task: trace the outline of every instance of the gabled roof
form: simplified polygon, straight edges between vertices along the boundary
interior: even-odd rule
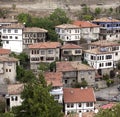
[[[105,51],[101,48],[97,47],[99,48],[96,48],[88,50],[84,50],[84,52],[94,54],[98,55],[96,54],[113,54],[115,52],[105,50]]]
[[[100,26],[95,24],[88,21],[74,21],[73,24],[74,25],[78,26],[82,28],[88,28],[95,27],[93,28],[97,27],[101,27]]]
[[[60,62],[56,62],[56,70],[60,72],[69,71],[76,71],[76,70],[71,64],[69,61],[62,61]]]
[[[110,47],[115,46],[120,46],[120,44],[119,43],[106,40],[98,40],[100,41],[93,42],[88,45],[94,45],[99,47],[103,47],[112,46]]]
[[[4,54],[2,55],[7,54],[9,55],[11,52],[11,50],[10,49],[6,49],[0,48],[0,55]]]
[[[17,59],[12,57],[0,56],[0,62],[17,62],[19,60]]]
[[[34,27],[28,27],[24,28],[23,32],[43,32],[47,33],[48,31],[42,28]]]
[[[120,22],[120,20],[114,19],[111,17],[101,17],[103,18],[96,19],[91,22]]]
[[[66,44],[61,47],[61,49],[79,49],[83,48],[78,45],[70,43],[71,44]]]
[[[45,72],[45,78],[48,85],[51,84],[53,85],[51,86],[63,86],[62,81],[62,73],[60,72]]]
[[[24,25],[20,23],[13,23],[13,24],[5,26],[2,26],[2,28],[13,29],[23,29],[24,27]]]
[[[79,29],[81,27],[77,26],[76,26],[72,24],[61,24],[63,25],[54,26],[57,28],[70,29],[74,29],[75,28]]]
[[[30,49],[51,49],[60,47],[62,45],[58,42],[39,42],[41,43],[37,43],[30,45],[29,46]]]
[[[56,62],[56,70],[59,71],[63,72],[72,71],[84,71],[91,70],[95,70],[95,69],[87,65],[83,64],[79,62],[74,61],[76,62],[65,61],[62,61],[60,62]]]
[[[11,95],[20,94],[22,93],[20,92],[22,92],[24,88],[24,84],[9,84],[7,88],[9,88],[7,90],[9,91],[7,93]]]
[[[0,23],[17,23],[18,21],[14,19],[2,18],[0,18]]]
[[[93,88],[64,88],[63,91],[63,98],[65,103],[72,103],[79,102],[77,103],[81,102],[79,103],[86,102],[95,102],[96,100]]]

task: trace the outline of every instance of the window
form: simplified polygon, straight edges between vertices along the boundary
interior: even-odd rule
[[[49,61],[50,59],[50,61],[54,60],[54,57],[48,57],[45,59]]]
[[[84,81],[85,79],[86,78],[81,78],[81,81]]]
[[[43,50],[41,50],[41,55],[45,55],[45,51]]]
[[[53,50],[51,49],[49,49],[48,52],[48,54],[53,54]]]
[[[6,72],[8,72],[8,69],[6,69]]]
[[[14,97],[12,95],[11,100],[12,101],[14,101]]]
[[[8,66],[12,66],[12,62],[8,62]]]
[[[81,103],[79,103],[78,106],[81,107]]]
[[[59,95],[54,95],[54,99],[59,99]]]
[[[11,33],[11,29],[8,29],[8,33]]]
[[[9,41],[6,41],[6,44],[9,44]]]
[[[10,36],[10,39],[12,39],[12,36]]]
[[[106,59],[112,59],[112,55],[106,55]]]
[[[74,106],[74,104],[72,102],[71,104],[67,104],[67,108],[73,108]]]
[[[6,29],[3,29],[3,33],[6,33]]]
[[[19,30],[15,29],[15,33],[18,33],[18,31]]]
[[[15,39],[18,39],[17,35],[16,37],[15,35]]]
[[[67,84],[67,80],[65,80],[65,84]]]
[[[118,52],[116,52],[115,55],[118,56]]]
[[[81,53],[81,50],[75,50],[76,55],[77,54]]]
[[[91,101],[90,103],[86,103],[87,108],[88,107],[92,107],[93,105],[93,103]]]
[[[9,69],[9,72],[11,72],[11,69]]]
[[[15,95],[15,101],[19,100],[18,99],[17,95],[16,97]]]

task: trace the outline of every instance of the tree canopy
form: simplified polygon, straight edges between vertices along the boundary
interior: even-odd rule
[[[49,92],[50,90],[50,86],[47,86],[46,82],[42,73],[40,73],[39,77],[33,80],[33,81],[26,84],[23,91],[21,95],[21,97],[23,100],[22,105],[14,108],[13,111],[16,117],[61,117],[63,116],[62,111],[62,107],[57,103],[59,102],[54,101],[53,95],[52,97]]]

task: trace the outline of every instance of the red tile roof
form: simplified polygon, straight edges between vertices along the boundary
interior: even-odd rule
[[[24,25],[20,23],[13,23],[13,24],[5,26],[3,26],[3,28],[12,29],[23,29],[24,27]]]
[[[90,22],[86,21],[74,21],[73,24],[82,28],[86,28],[95,27],[100,27],[100,26]]]
[[[87,65],[83,64],[79,62],[74,61],[76,62],[65,61],[62,61],[60,62],[56,62],[56,70],[59,71],[63,72],[70,71],[84,71],[91,70],[95,70],[95,69]]]
[[[17,59],[12,57],[8,57],[0,56],[0,62],[6,62],[4,61],[11,62],[17,62],[19,60]]]
[[[93,22],[120,22],[120,20],[114,19],[110,17],[104,17],[97,19],[93,20]]]
[[[36,48],[41,49],[39,48],[43,49],[42,48],[44,49],[49,48],[47,49],[52,48],[50,49],[55,48],[57,48],[61,46],[62,45],[58,42],[39,42],[41,43],[36,43],[32,45],[29,45],[29,48],[32,49]]]
[[[67,103],[83,102],[95,102],[96,100],[93,88],[86,88],[80,89],[82,88],[64,88],[63,91],[64,102]]]
[[[47,82],[48,86],[50,84],[52,84],[52,86],[63,86],[62,81],[62,73],[60,72],[45,72],[45,78]]]
[[[101,106],[102,109],[109,109],[113,107],[114,106],[116,105],[114,103],[111,103]]]
[[[12,84],[8,85],[8,94],[14,95],[17,94],[21,94],[21,92],[22,92],[24,88],[24,84]]]
[[[56,62],[56,70],[60,72],[60,71],[64,72],[62,71],[75,71],[76,70],[71,64],[69,61],[62,61],[60,62]]]
[[[11,52],[9,49],[6,49],[0,48],[0,55],[4,54],[2,55],[7,54],[9,55]]]
[[[104,47],[111,46],[120,46],[120,44],[118,42],[114,42],[106,40],[98,40],[100,41],[93,42],[88,45],[94,45],[103,47],[104,45]]]
[[[66,44],[64,45],[60,48],[65,49],[81,49],[83,47],[78,46],[80,45],[72,44]]]
[[[55,27],[57,28],[70,29],[79,29],[79,26],[78,26],[71,24],[62,24]]]
[[[26,27],[25,29],[24,27],[24,32],[46,32],[44,33],[48,32],[48,31],[42,28],[34,27]]]

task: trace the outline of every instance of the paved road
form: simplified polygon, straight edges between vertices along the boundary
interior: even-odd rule
[[[101,97],[106,99],[110,99],[118,95],[120,95],[120,90],[119,92],[117,88],[118,86],[117,84],[116,86],[108,87],[110,88],[100,89],[100,91],[95,91],[96,98],[97,97]]]

